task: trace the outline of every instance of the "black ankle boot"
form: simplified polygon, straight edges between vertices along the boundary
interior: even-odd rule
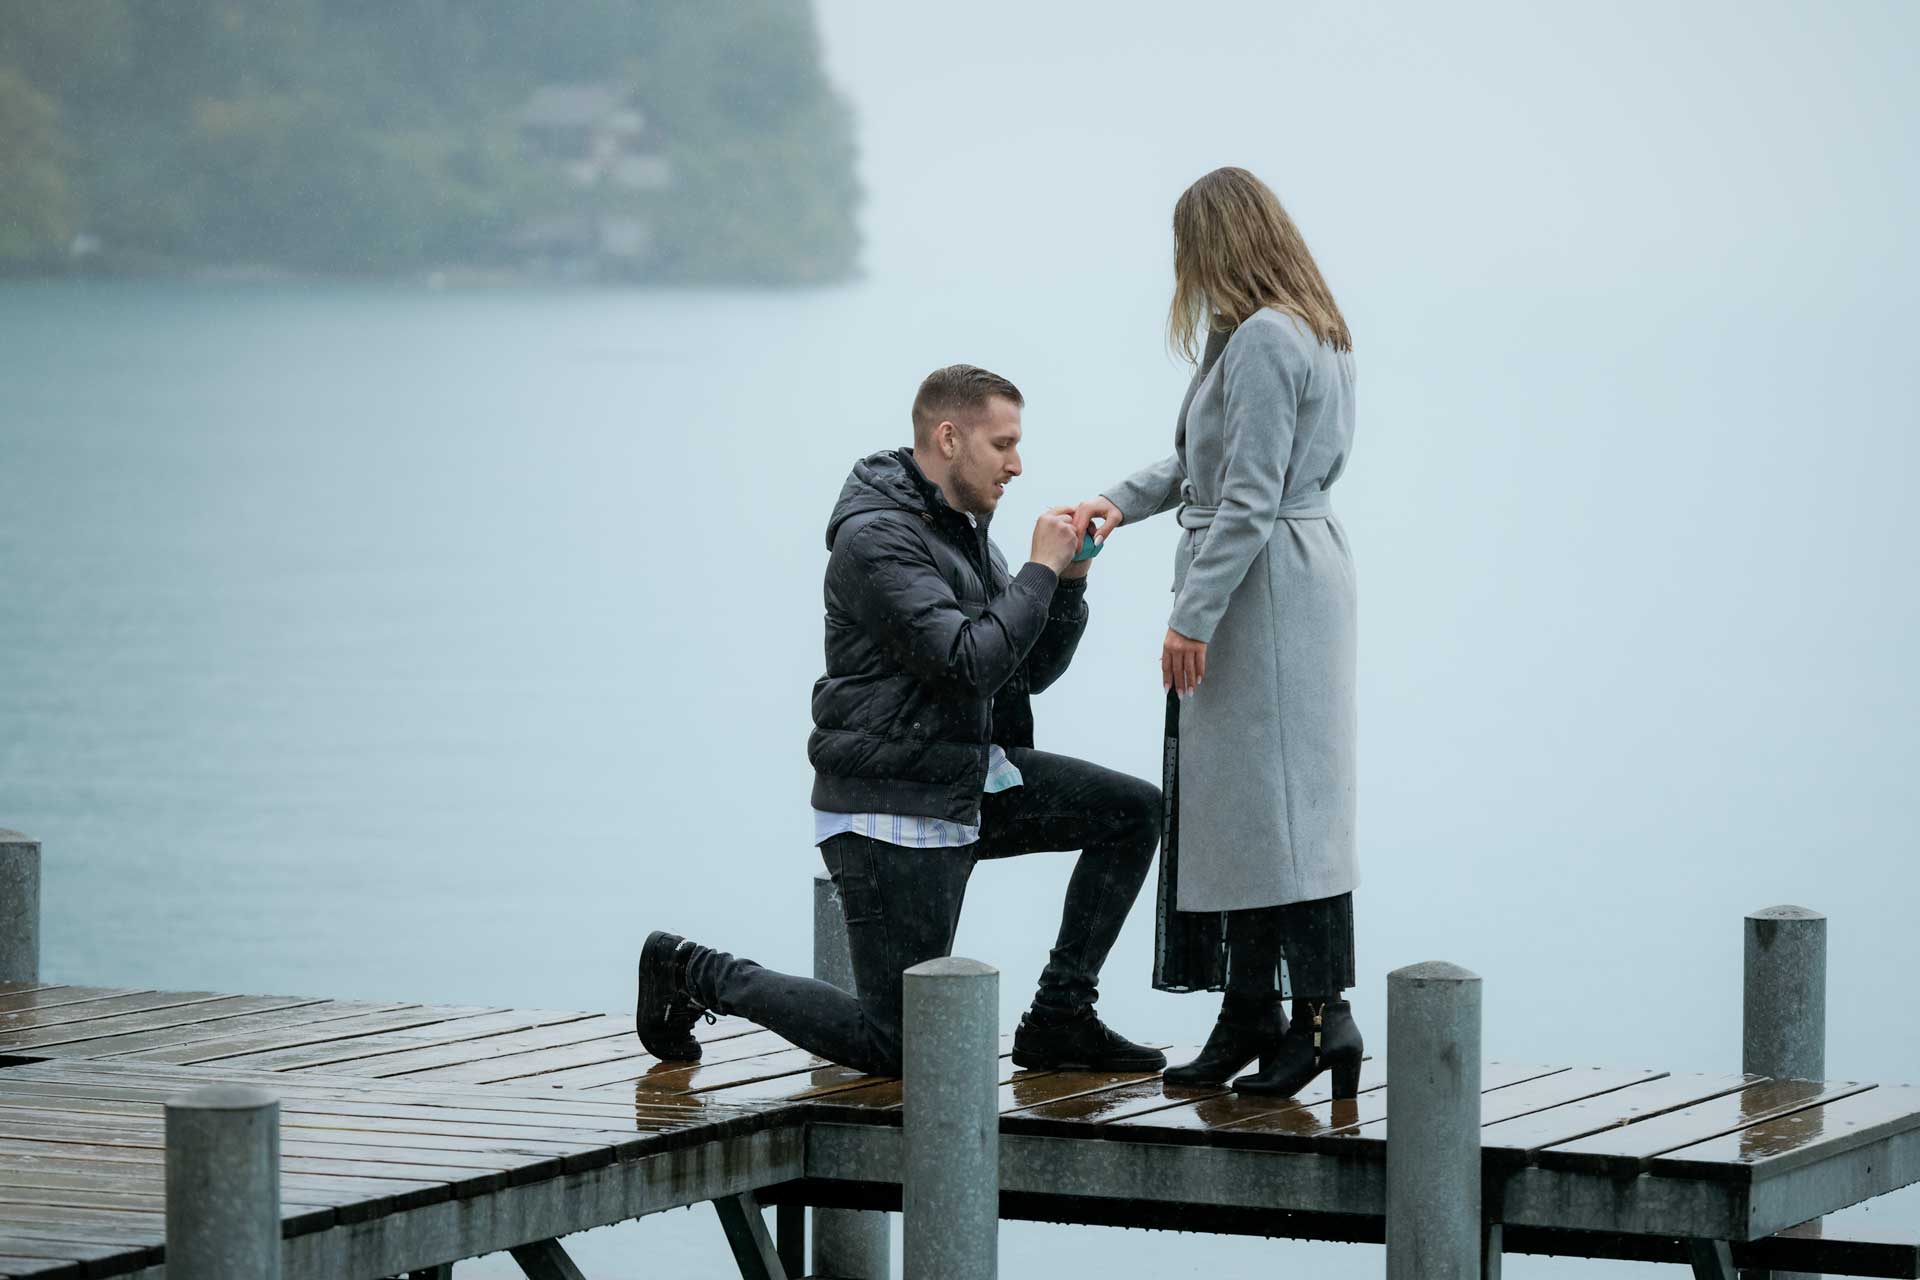
[[[699,1061],[702,1050],[691,1029],[704,1017],[713,1021],[712,1015],[688,993],[685,968],[694,954],[704,949],[676,935],[657,930],[648,935],[639,957],[636,1008],[636,1032],[645,1050],[663,1061]]]
[[[1295,1095],[1324,1070],[1331,1070],[1334,1099],[1351,1099],[1355,1096],[1365,1046],[1347,1001],[1295,999],[1292,1024],[1270,1059],[1263,1059],[1261,1071],[1233,1080],[1234,1092],[1289,1097]]]
[[[1193,1061],[1165,1070],[1163,1078],[1167,1084],[1194,1086],[1223,1084],[1257,1058],[1266,1069],[1288,1029],[1288,1020],[1277,992],[1270,1000],[1240,1001],[1228,996],[1223,1002],[1220,1013],[1200,1054]]]

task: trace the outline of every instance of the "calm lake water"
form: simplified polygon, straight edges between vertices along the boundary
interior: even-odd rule
[[[809,957],[808,692],[820,666],[819,589],[825,515],[853,458],[905,439],[913,386],[931,366],[964,358],[1010,375],[1028,395],[1026,463],[994,531],[1017,563],[1039,508],[1084,497],[1167,448],[1184,374],[1162,354],[1154,279],[1010,307],[961,283],[775,294],[429,290],[411,286],[26,285],[0,289],[0,817],[45,842],[45,971],[52,981],[624,1011],[638,940],[659,925],[793,968]],[[1920,1002],[1912,1001],[1920,696],[1912,665],[1920,559],[1910,518],[1920,377],[1892,303],[1757,286],[1751,295],[1646,300],[1607,293],[1406,297],[1352,310],[1363,377],[1358,452],[1336,495],[1361,572],[1363,674],[1359,1019],[1382,1052],[1386,972],[1441,957],[1484,975],[1487,1057],[1724,1072],[1738,1067],[1741,915],[1783,901],[1830,913],[1829,1073],[1839,1078],[1920,1081]],[[1155,777],[1171,521],[1122,532],[1093,572],[1091,629],[1072,672],[1038,704],[1042,744]],[[1008,1224],[1004,1275],[1377,1275],[1379,1250]],[[1040,856],[987,867],[975,878],[957,949],[1000,965],[1010,1026],[1048,946],[1070,859]],[[591,1234],[578,1253],[595,1275],[727,1274],[731,1263],[709,1210]],[[1127,1033],[1197,1042],[1212,1005],[1148,990],[1150,912],[1141,904],[1109,968],[1102,1010]],[[1516,1276],[1629,1276],[1651,1268],[1514,1259]],[[1874,1210],[1920,1220],[1911,1192]],[[498,1259],[461,1273],[515,1275]]]

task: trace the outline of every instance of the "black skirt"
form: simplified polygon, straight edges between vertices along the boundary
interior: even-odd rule
[[[1224,989],[1226,971],[1225,914],[1221,912],[1185,912],[1177,909],[1179,876],[1178,771],[1179,699],[1172,691],[1168,691],[1163,756],[1164,818],[1157,895],[1153,988],[1178,993]]]
[[[1225,990],[1229,971],[1229,933],[1234,930],[1258,930],[1275,934],[1285,955],[1289,990],[1331,995],[1356,985],[1352,894],[1238,912],[1188,912],[1177,909],[1180,868],[1178,797],[1179,700],[1169,691],[1163,754],[1164,822],[1157,896],[1153,988],[1176,993]],[[1269,949],[1255,945],[1243,956],[1256,955]]]

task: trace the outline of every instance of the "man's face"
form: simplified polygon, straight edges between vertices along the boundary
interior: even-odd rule
[[[1011,479],[1022,472],[1017,448],[1022,436],[1021,409],[1011,401],[995,395],[965,426],[955,425],[956,450],[949,472],[949,482],[964,511],[977,515],[992,514]]]

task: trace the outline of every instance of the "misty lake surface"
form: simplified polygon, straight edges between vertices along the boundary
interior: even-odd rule
[[[824,519],[853,459],[905,441],[913,387],[932,366],[965,359],[1009,375],[1027,394],[1025,462],[993,530],[1016,564],[1042,507],[1080,499],[1166,451],[1185,375],[1162,351],[1159,280],[1146,272],[1098,292],[1041,280],[1016,304],[950,279],[786,293],[135,283],[17,284],[0,293],[0,821],[45,841],[44,973],[59,982],[627,1011],[639,939],[660,926],[790,969],[809,962],[808,694],[819,669]],[[1893,303],[1773,285],[1661,301],[1621,292],[1405,295],[1350,307],[1362,379],[1357,453],[1335,496],[1361,575],[1362,767],[1358,1017],[1375,1053],[1385,1052],[1385,973],[1405,963],[1447,958],[1484,976],[1486,1057],[1719,1072],[1738,1069],[1742,914],[1787,901],[1830,914],[1829,1070],[1835,1078],[1920,1082],[1920,1003],[1912,1000],[1920,690],[1912,671],[1920,564],[1910,518],[1920,380]],[[1174,527],[1166,520],[1122,531],[1092,571],[1092,624],[1072,671],[1036,705],[1041,745],[1157,777],[1160,646]],[[1006,1224],[1002,1269],[1010,1277],[1379,1273],[1378,1249]],[[956,948],[1000,966],[1007,1026],[1025,1004],[1051,936],[1071,857],[1039,855],[981,869]],[[700,1207],[589,1235],[576,1252],[592,1275],[731,1274],[714,1216]],[[1125,1033],[1190,1046],[1206,1034],[1213,1002],[1149,991],[1150,904],[1141,901],[1107,971],[1101,1010]],[[1644,1266],[1515,1259],[1516,1276],[1654,1275]],[[1911,1191],[1872,1212],[1920,1222]],[[517,1274],[495,1258],[461,1268],[479,1278]]]

